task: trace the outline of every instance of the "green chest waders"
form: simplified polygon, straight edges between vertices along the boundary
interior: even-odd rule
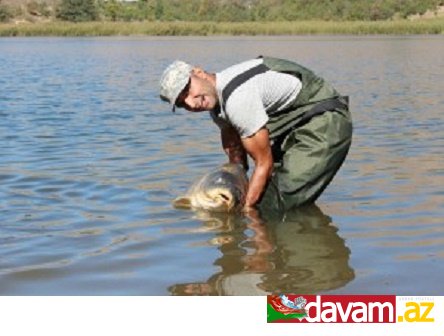
[[[309,70],[295,63],[285,60],[266,57],[261,64],[237,76],[228,83],[222,93],[222,106],[225,111],[225,105],[231,94],[235,89],[256,75],[271,70],[296,76],[302,83],[302,88],[295,100],[288,108],[277,113],[269,114],[269,120],[266,125],[269,133],[275,166],[273,175],[259,204],[261,209],[265,211],[281,211],[305,204],[314,202],[330,182],[342,164],[347,154],[351,144],[352,132],[352,126],[347,97],[343,97],[329,84]]]

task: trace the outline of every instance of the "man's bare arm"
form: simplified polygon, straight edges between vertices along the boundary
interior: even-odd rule
[[[221,129],[221,136],[222,144],[223,148],[229,159],[229,163],[238,163],[242,165],[248,171],[248,166],[247,155],[240,138],[237,132],[234,128],[228,126]]]
[[[250,180],[249,189],[246,198],[246,208],[255,206],[263,193],[272,174],[273,170],[273,158],[270,144],[268,128],[263,127],[253,135],[249,137],[241,139],[243,147],[255,162],[255,168]]]

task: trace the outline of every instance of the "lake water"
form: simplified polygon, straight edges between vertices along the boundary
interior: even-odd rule
[[[186,295],[190,294],[257,295],[268,293],[369,293],[411,295],[442,295],[444,275],[444,56],[444,36],[334,37],[111,38],[0,38],[0,295]],[[225,160],[220,147],[218,131],[207,114],[173,113],[158,98],[158,79],[164,68],[175,59],[182,59],[214,71],[258,55],[267,55],[293,59],[311,68],[334,84],[340,92],[350,96],[355,129],[353,145],[345,164],[315,206],[292,211],[279,218],[264,218],[258,221],[240,216],[219,216],[174,209],[170,201],[185,191],[192,181]]]

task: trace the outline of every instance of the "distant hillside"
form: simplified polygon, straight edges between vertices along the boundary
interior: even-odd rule
[[[349,21],[362,20],[366,21],[383,20],[412,17],[419,17],[427,12],[430,17],[440,6],[444,6],[444,0],[308,0],[174,0],[63,0],[0,0],[0,21],[14,20],[19,21],[31,21],[52,20],[56,18],[74,21],[84,21],[91,17],[98,20],[119,21],[204,21],[223,22],[260,21],[293,21],[308,20]],[[94,16],[66,16],[60,15],[60,4],[80,7],[91,1],[95,2]]]

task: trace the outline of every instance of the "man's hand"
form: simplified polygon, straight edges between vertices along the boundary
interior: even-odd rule
[[[255,162],[255,169],[250,180],[248,192],[246,198],[245,208],[254,207],[260,198],[265,189],[269,179],[270,179],[273,169],[273,160],[269,138],[268,128],[264,127],[253,135],[247,138],[241,138],[242,144],[247,153],[252,157]]]

